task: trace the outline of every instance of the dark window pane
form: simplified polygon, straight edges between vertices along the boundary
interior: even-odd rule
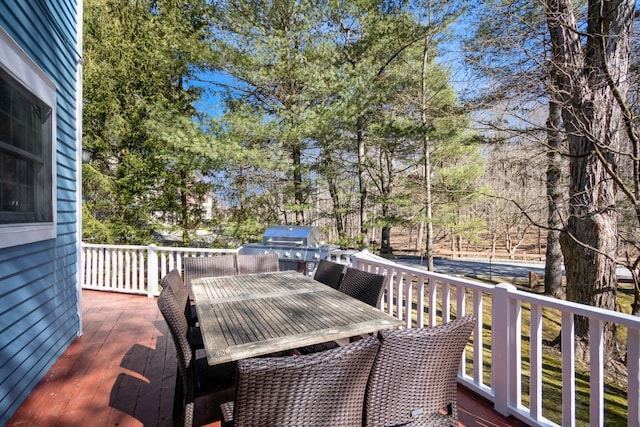
[[[8,114],[0,110],[0,142],[9,143],[10,139],[10,118]]]
[[[0,78],[0,111],[8,115],[10,108],[10,86],[8,82]]]
[[[39,222],[49,222],[53,220],[52,203],[52,132],[51,109],[0,69],[0,224]]]

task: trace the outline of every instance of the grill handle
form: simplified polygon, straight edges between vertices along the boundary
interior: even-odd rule
[[[303,240],[291,241],[293,240],[277,240],[269,239],[268,238],[267,243],[272,244],[292,245],[292,244],[301,246],[305,244],[305,241]]]

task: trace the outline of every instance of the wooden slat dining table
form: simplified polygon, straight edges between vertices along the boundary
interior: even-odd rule
[[[360,301],[295,271],[278,272],[231,276],[212,277],[196,279],[192,282],[193,295],[208,362],[211,365],[293,349],[301,347],[360,335],[387,328],[396,328],[402,326],[404,322]]]

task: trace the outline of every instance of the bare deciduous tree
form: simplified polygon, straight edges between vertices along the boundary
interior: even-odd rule
[[[561,107],[563,122],[567,137],[570,159],[569,209],[566,230],[561,239],[567,278],[567,298],[572,301],[608,309],[615,310],[617,283],[615,258],[618,251],[618,217],[616,209],[616,183],[612,176],[618,168],[618,154],[624,129],[623,110],[617,100],[618,96],[624,99],[629,83],[630,39],[635,0],[588,1],[587,29],[580,28],[573,2],[569,0],[548,0],[542,2],[546,14],[552,49],[551,67],[554,79],[551,83]],[[580,343],[588,343],[589,324],[585,318],[577,318],[576,323],[576,336]],[[613,331],[609,325],[606,334],[609,339]],[[611,346],[612,340],[606,339]]]

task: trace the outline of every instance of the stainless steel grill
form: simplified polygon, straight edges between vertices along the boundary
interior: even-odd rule
[[[262,243],[249,243],[242,246],[241,253],[250,254],[277,253],[278,255],[281,270],[296,270],[302,272],[312,272],[320,260],[326,258],[331,251],[338,249],[338,247],[324,244],[320,239],[320,231],[318,227],[310,226],[296,226],[278,225],[269,227],[264,233],[262,239]]]

